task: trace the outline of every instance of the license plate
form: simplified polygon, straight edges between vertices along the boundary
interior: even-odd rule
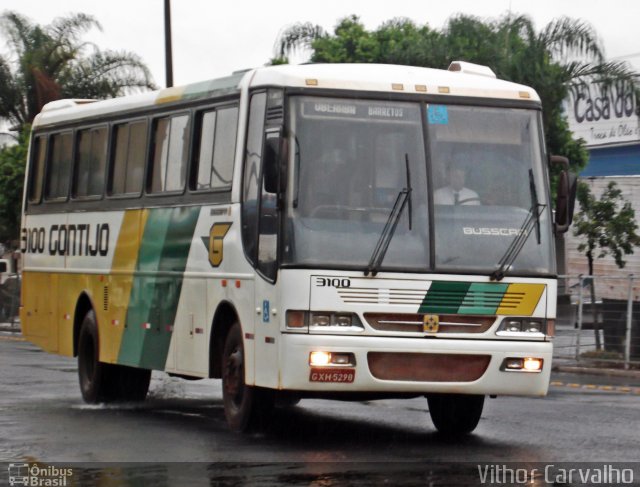
[[[355,378],[355,369],[317,368],[312,368],[310,374],[309,382],[353,383]]]

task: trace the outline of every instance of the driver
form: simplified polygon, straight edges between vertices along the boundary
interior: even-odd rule
[[[479,195],[474,191],[465,187],[466,171],[464,167],[459,163],[454,162],[447,165],[447,186],[437,189],[434,193],[434,203],[438,205],[480,205]]]

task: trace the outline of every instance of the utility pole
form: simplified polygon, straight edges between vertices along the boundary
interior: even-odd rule
[[[164,0],[164,13],[165,35],[165,63],[166,85],[167,88],[173,86],[173,72],[172,49],[171,24],[171,11],[170,0]]]

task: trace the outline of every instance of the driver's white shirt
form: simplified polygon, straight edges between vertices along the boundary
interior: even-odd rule
[[[434,203],[438,205],[454,205],[456,200],[456,192],[458,195],[458,204],[463,205],[480,205],[479,196],[475,191],[467,188],[463,188],[459,191],[455,191],[451,186],[448,186],[437,189],[434,193]]]

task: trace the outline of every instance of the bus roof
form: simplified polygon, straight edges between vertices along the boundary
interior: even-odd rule
[[[58,100],[47,104],[33,122],[34,128],[66,121],[108,115],[173,102],[210,98],[238,93],[244,88],[267,86],[297,87],[315,89],[331,89],[414,94],[435,94],[446,96],[491,98],[496,99],[541,101],[534,89],[525,86],[498,79],[488,67],[455,61],[448,70],[396,65],[366,64],[314,64],[269,66],[235,73],[230,76],[156,91],[99,101],[87,100]]]

